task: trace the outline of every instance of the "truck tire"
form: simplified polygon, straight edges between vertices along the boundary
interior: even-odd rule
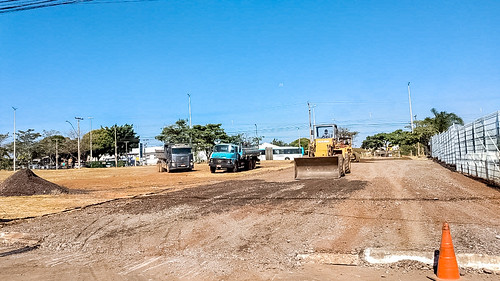
[[[210,171],[211,173],[215,173],[216,169],[215,167],[210,167]]]

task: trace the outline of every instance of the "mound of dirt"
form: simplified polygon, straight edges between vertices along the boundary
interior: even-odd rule
[[[33,195],[54,194],[69,193],[69,190],[67,188],[63,187],[39,177],[35,174],[29,169],[23,169],[25,170],[20,170],[8,178],[2,183],[0,185],[0,196],[28,196]]]

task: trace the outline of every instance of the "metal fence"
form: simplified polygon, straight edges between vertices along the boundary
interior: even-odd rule
[[[500,110],[495,113],[485,116],[463,126],[458,125],[454,125],[445,132],[431,137],[431,155],[439,160],[456,167],[456,170],[462,173],[476,177],[482,178],[500,185]]]

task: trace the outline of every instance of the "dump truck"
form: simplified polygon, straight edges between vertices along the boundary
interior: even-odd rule
[[[194,161],[193,156],[192,149],[189,145],[181,144],[164,144],[163,150],[159,150],[155,151],[155,154],[158,159],[157,166],[159,172],[166,172],[168,173],[175,170],[187,170],[189,171],[194,169]]]
[[[224,169],[230,172],[237,172],[241,170],[249,170],[254,169],[259,162],[259,158],[260,152],[258,148],[250,147],[242,147],[242,145],[232,144],[228,143],[226,144],[218,144],[214,146],[213,151],[210,157],[209,162],[210,169],[211,173],[215,173],[217,169],[218,170]]]
[[[339,178],[351,172],[352,146],[352,138],[346,137],[339,137],[337,127],[334,123],[327,125],[314,125],[309,148],[309,154],[307,157],[297,158],[294,159],[295,179],[311,179],[334,178]]]

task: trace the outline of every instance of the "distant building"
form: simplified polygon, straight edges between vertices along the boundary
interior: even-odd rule
[[[156,165],[158,160],[158,159],[155,154],[156,150],[160,150],[161,151],[163,150],[163,146],[154,146],[150,147],[143,147],[142,151],[141,153],[140,148],[133,148],[131,152],[127,155],[132,158],[137,162],[137,165]]]

